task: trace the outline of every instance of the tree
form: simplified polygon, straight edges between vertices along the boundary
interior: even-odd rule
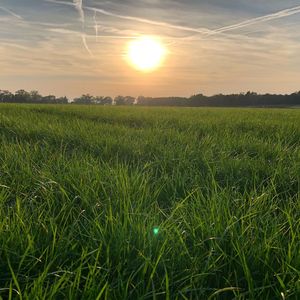
[[[131,96],[125,96],[124,99],[124,104],[127,105],[133,105],[135,101],[135,98]]]
[[[6,90],[0,90],[0,102],[13,102],[14,95],[10,92]]]
[[[44,103],[51,104],[55,104],[56,102],[56,97],[53,95],[47,95],[49,96],[45,96],[42,98],[42,102]]]
[[[117,105],[124,105],[125,103],[125,97],[123,96],[119,96],[121,95],[117,96],[114,98],[114,104]]]
[[[135,101],[135,98],[131,96],[120,96],[120,95],[114,98],[114,104],[117,105],[133,105]]]
[[[103,101],[104,97],[102,96],[98,96],[94,97],[94,103],[96,104],[103,105]]]
[[[56,98],[56,103],[59,104],[68,104],[69,102],[68,98],[65,96],[63,97]]]
[[[17,91],[16,90],[14,97],[14,101],[12,102],[20,103],[24,102],[25,103],[29,103],[31,98],[29,93],[26,91],[22,89]]]
[[[78,104],[91,104],[95,103],[94,98],[94,97],[89,94],[85,94],[78,98],[75,98],[73,101],[73,103]]]
[[[138,96],[136,100],[136,104],[139,105],[139,104],[143,104],[145,100],[145,97],[143,96]]]
[[[29,101],[35,103],[39,103],[41,102],[43,97],[40,95],[38,91],[31,91],[29,94],[30,98]]]
[[[111,97],[107,96],[102,99],[102,104],[105,105],[111,105],[113,101],[113,99]]]
[[[111,97],[100,96],[96,96],[95,98],[94,96],[93,103],[100,105],[111,105],[113,101]]]

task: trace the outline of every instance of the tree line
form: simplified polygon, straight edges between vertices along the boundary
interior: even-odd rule
[[[38,91],[32,91],[28,92],[22,89],[17,91],[14,93],[9,92],[11,91],[4,90],[0,90],[0,104],[1,102],[8,103],[36,103],[57,104],[68,104],[69,102],[68,98],[66,97],[57,97],[53,95],[49,95],[45,96],[40,95]]]
[[[131,105],[154,106],[171,106],[194,107],[208,106],[217,107],[277,107],[300,106],[300,91],[290,94],[283,95],[273,94],[259,94],[252,92],[225,95],[221,94],[210,96],[206,96],[202,94],[194,95],[188,98],[184,97],[148,97],[140,96],[136,98],[131,96],[122,96],[120,95],[113,98],[109,96],[93,96],[89,94],[85,94],[80,97],[71,100],[66,97],[57,97],[53,95],[41,96],[38,91],[32,91],[28,92],[24,90],[19,90],[14,93],[12,93],[6,90],[0,90],[0,103],[31,103],[62,104],[77,104],[100,105]]]
[[[219,94],[211,96],[206,96],[202,94],[194,95],[188,98],[180,97],[163,97],[159,98],[143,97],[139,97],[137,101],[138,105],[153,106],[173,106],[196,107],[206,106],[219,107],[279,107],[296,106],[300,106],[300,91],[298,92],[286,95],[270,94],[258,94],[250,91],[246,93],[232,94],[227,95]]]
[[[22,89],[17,91],[14,94],[7,90],[0,90],[0,103],[29,103],[44,104],[42,103],[49,104],[84,104],[111,105],[115,104],[116,105],[131,105],[135,104],[136,98],[131,96],[117,96],[113,98],[109,96],[93,96],[89,94],[85,94],[80,97],[76,98],[72,100],[68,99],[66,96],[62,97],[57,97],[53,95],[42,96],[38,91],[31,91],[29,92]]]

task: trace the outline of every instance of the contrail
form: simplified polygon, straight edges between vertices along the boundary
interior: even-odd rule
[[[117,14],[109,12],[109,11],[93,7],[83,7],[87,10],[89,10],[95,12],[95,11],[101,14],[108,16],[115,17],[121,19],[130,20],[134,21],[151,25],[159,26],[168,28],[172,29],[176,29],[180,30],[205,34],[212,32],[213,31],[205,28],[201,29],[177,25],[172,24],[164,22],[150,20],[150,19],[141,18],[130,16]],[[44,0],[47,2],[72,6],[74,6],[74,3],[66,2],[67,1],[48,0]]]
[[[95,10],[94,14],[94,18],[93,16],[94,20],[95,25],[94,25],[96,37],[96,41],[98,41],[98,28],[97,17],[97,13]]]
[[[77,35],[82,38],[82,33],[80,32],[67,29],[59,28],[49,28],[48,31],[57,33],[69,35],[74,36],[72,35]],[[97,36],[103,38],[118,39],[132,39],[132,36],[128,36],[114,35],[99,35]],[[86,36],[84,37],[94,37],[92,36],[84,35]]]
[[[72,6],[75,6],[74,2],[61,1],[53,0],[45,0],[43,1],[48,2],[60,4]]]
[[[20,19],[21,21],[23,18],[21,16],[8,9],[4,7],[0,6],[0,9],[15,17],[16,18]]]
[[[88,46],[86,41],[86,37],[85,34],[81,34],[81,36],[83,44],[85,47],[87,51],[90,55],[91,56],[93,57],[93,55]]]
[[[84,26],[85,21],[84,12],[82,6],[82,0],[73,0],[74,5],[78,12],[80,17],[80,21],[81,21],[83,28]]]
[[[91,57],[94,57],[93,53],[91,51],[88,46],[86,39],[86,37],[85,33],[82,33],[81,36],[83,44],[85,48]]]
[[[259,17],[254,18],[235,24],[218,28],[211,30],[207,28],[197,28],[186,26],[182,26],[169,23],[165,22],[155,21],[148,19],[136,17],[128,15],[123,15],[110,12],[106,10],[93,7],[85,7],[85,9],[99,13],[108,16],[115,17],[121,19],[130,20],[151,25],[153,25],[172,29],[176,29],[184,31],[197,33],[202,34],[206,36],[232,31],[238,29],[265,22],[290,16],[296,14],[300,13],[300,6],[296,6],[291,8],[286,9]],[[45,1],[62,4],[69,5],[75,5],[72,3],[64,1],[50,0],[45,0]],[[80,0],[72,0],[77,3]]]
[[[300,6],[296,6],[291,8],[282,10],[277,12],[265,15],[260,17],[254,18],[235,24],[227,26],[222,27],[214,30],[212,30],[205,28],[196,28],[185,26],[181,26],[168,23],[164,22],[155,21],[147,19],[125,15],[116,14],[102,9],[91,7],[84,7],[88,10],[96,11],[104,15],[115,17],[122,19],[130,20],[148,24],[153,25],[174,29],[198,33],[205,35],[212,35],[225,32],[230,31],[260,23],[266,22],[271,20],[278,19],[290,16],[296,14],[300,13]]]
[[[150,20],[148,19],[130,16],[126,15],[122,15],[114,13],[109,12],[109,11],[93,7],[85,7],[85,9],[103,14],[104,15],[114,17],[121,19],[130,20],[134,21],[151,25],[159,26],[168,28],[172,29],[176,29],[186,31],[194,32],[203,34],[207,34],[212,32],[213,31],[205,28],[201,29],[184,26],[176,25],[164,22]]]
[[[82,24],[82,30],[84,30],[85,24],[85,18],[83,8],[83,0],[73,0],[74,5],[79,14],[80,20]],[[84,33],[83,32],[81,36],[83,44],[90,56],[94,56],[93,55],[91,51],[88,46],[86,39],[86,37]]]
[[[256,24],[269,21],[271,20],[278,19],[290,16],[295,14],[300,13],[300,6],[297,6],[292,8],[286,9],[270,14],[255,18],[250,19],[239,23],[219,28],[213,31],[212,34],[215,34],[238,29]]]

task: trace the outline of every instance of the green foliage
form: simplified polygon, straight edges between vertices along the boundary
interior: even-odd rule
[[[164,108],[24,105],[1,104],[0,110],[0,298],[7,299],[275,299],[297,299],[300,295],[300,204],[299,193],[300,171],[300,111],[296,110]]]

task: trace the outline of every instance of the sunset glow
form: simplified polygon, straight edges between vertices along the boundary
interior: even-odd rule
[[[135,69],[146,72],[152,71],[158,68],[161,64],[165,55],[166,51],[162,44],[156,39],[149,37],[141,37],[129,43],[127,56],[130,63]]]
[[[206,2],[193,0],[179,1],[148,0],[134,1],[115,0],[111,1],[87,0],[0,0],[0,77],[1,89],[15,91],[20,89],[29,90],[37,90],[43,94],[50,94],[72,98],[85,94],[114,96],[121,95],[143,95],[153,97],[167,97],[171,95],[185,97],[200,93],[210,96],[221,93],[226,94],[247,92],[289,94],[299,90],[300,67],[300,2],[295,0],[250,1],[242,0],[223,1],[219,0]]]

